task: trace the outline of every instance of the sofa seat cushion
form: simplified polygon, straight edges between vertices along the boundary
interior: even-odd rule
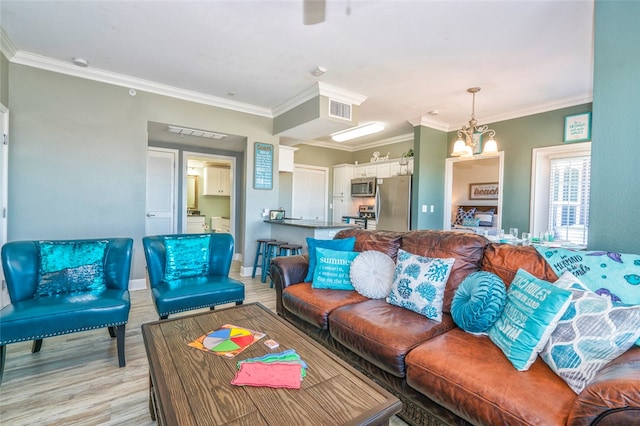
[[[369,299],[353,290],[342,290],[316,289],[312,288],[311,283],[301,283],[286,287],[282,293],[282,301],[284,308],[299,318],[320,329],[326,330],[328,327],[328,316],[335,309],[346,305],[355,304],[369,300]]]
[[[534,246],[517,246],[506,244],[491,243],[487,247],[484,253],[481,265],[482,270],[496,274],[501,278],[507,287],[513,280],[519,268],[523,267],[531,274],[541,279],[552,283],[558,279],[557,275],[541,255],[537,251]]]
[[[97,328],[127,324],[131,304],[128,290],[110,289],[104,291],[64,294],[54,296],[28,299],[8,305],[0,311],[0,322],[2,326],[0,345],[22,341],[40,339],[52,336]]]
[[[382,299],[376,299],[335,309],[329,316],[329,332],[334,339],[350,350],[376,366],[398,377],[405,377],[405,357],[409,351],[423,342],[454,327],[453,321],[449,314],[443,315],[442,322],[437,322],[417,313],[388,303]]]
[[[491,425],[565,425],[570,411],[576,398],[575,394],[539,357],[526,373],[517,371],[497,347],[485,336],[472,335],[456,328],[424,343],[411,351],[406,358],[407,374],[407,383],[416,390],[474,424]]]
[[[245,293],[244,285],[238,281],[224,276],[210,275],[204,276],[184,278],[167,282],[160,282],[156,287],[152,288],[152,296],[160,316],[168,315],[183,311],[208,307],[233,302],[243,302]],[[216,291],[211,291],[212,286]]]
[[[434,258],[454,258],[455,262],[451,270],[445,289],[443,311],[449,313],[452,299],[459,284],[469,273],[479,271],[484,249],[488,242],[485,238],[479,235],[468,233],[458,233],[439,231],[412,231],[403,235],[400,249],[420,256]]]

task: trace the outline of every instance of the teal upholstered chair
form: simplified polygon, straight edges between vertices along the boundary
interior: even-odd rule
[[[33,340],[32,352],[39,352],[43,338],[105,327],[116,341],[120,368],[125,366],[124,339],[130,308],[130,301],[128,288],[133,240],[129,238],[107,238],[87,240],[28,241],[8,242],[2,248],[2,264],[11,303],[0,310],[0,382],[3,374],[6,355],[6,345],[12,343]]]
[[[242,304],[245,296],[243,283],[228,277],[234,251],[234,241],[232,235],[225,233],[211,233],[209,234],[176,234],[143,237],[143,243],[152,297],[160,319],[166,319],[170,314],[208,307],[212,310],[217,305],[235,302],[236,306]]]

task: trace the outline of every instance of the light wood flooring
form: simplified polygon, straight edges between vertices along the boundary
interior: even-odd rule
[[[31,341],[7,345],[6,363],[3,381],[0,387],[0,425],[134,425],[138,426],[155,425],[149,416],[148,405],[149,374],[146,354],[141,333],[141,325],[158,319],[148,290],[131,291],[131,310],[125,337],[126,367],[118,368],[115,338],[111,339],[106,328],[44,339],[41,352],[31,354]],[[239,265],[236,261],[232,267],[232,276],[245,284],[245,303],[259,302],[275,312],[275,291],[258,279],[238,276]],[[400,418],[393,417],[390,425],[397,426],[407,425]],[[181,315],[188,315],[199,311],[192,311]],[[231,304],[218,307],[235,306]]]

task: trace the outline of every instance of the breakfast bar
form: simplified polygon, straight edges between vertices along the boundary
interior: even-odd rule
[[[310,220],[298,219],[285,219],[281,220],[265,220],[265,222],[272,225],[271,238],[288,242],[292,244],[298,244],[302,246],[302,252],[306,254],[307,250],[306,238],[309,237],[317,239],[332,239],[340,230],[354,227],[355,225],[340,223],[336,223],[329,221]]]

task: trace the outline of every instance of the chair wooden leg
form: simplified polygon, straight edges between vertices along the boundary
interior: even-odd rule
[[[118,357],[119,363],[119,367],[123,367],[126,365],[125,358],[125,325],[117,326],[116,332],[117,346]]]
[[[210,306],[210,311],[214,311],[215,310],[215,306]]]
[[[1,347],[0,345],[0,384],[2,383],[3,373],[5,364],[6,354],[6,345],[2,345]]]
[[[162,315],[158,318],[161,320],[164,320],[168,318],[168,315]]]
[[[32,353],[35,353],[40,351],[42,344],[42,339],[38,339],[33,341],[32,349]]]
[[[236,306],[242,305],[243,303],[243,301],[238,301],[237,303],[236,301]]]
[[[115,338],[116,336],[115,328],[111,326],[112,327],[108,327],[108,330],[111,338]]]

